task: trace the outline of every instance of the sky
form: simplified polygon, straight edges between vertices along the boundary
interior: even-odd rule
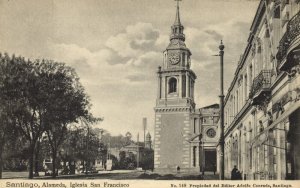
[[[170,28],[175,19],[176,4],[175,0],[32,0],[0,0],[0,51],[23,56],[31,59],[44,58],[66,63],[68,66],[74,67],[92,103],[92,114],[105,119],[94,127],[102,128],[114,135],[124,134],[129,131],[135,138],[138,133],[143,134],[142,118],[147,117],[147,129],[153,136],[154,124],[154,110],[157,92],[157,67],[162,64],[162,53],[166,48],[169,42]],[[219,58],[211,55],[218,54],[218,45],[222,39],[225,46],[224,67],[225,93],[229,86],[239,59],[246,46],[251,24],[260,0],[182,0],[180,4],[180,13],[181,23],[185,26],[186,44],[192,53],[192,64],[191,68],[197,75],[195,86],[195,101],[198,108],[219,102]]]

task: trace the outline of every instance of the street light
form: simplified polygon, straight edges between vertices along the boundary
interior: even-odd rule
[[[224,96],[223,81],[224,83],[223,74],[224,70],[223,69],[223,64],[224,50],[225,46],[223,44],[222,39],[219,46],[219,54],[214,56],[220,56],[220,96],[219,94],[220,100],[220,129],[221,127],[220,134],[219,144],[220,146],[220,172],[219,176],[220,180],[224,180],[224,141]]]
[[[202,174],[203,175],[204,175],[203,162],[203,144],[202,140],[203,136],[201,132],[198,136],[199,142],[199,162],[200,170]],[[200,154],[201,156],[201,161],[200,158]]]

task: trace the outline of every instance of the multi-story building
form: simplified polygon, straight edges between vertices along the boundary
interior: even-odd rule
[[[194,94],[194,87],[196,76],[191,67],[191,52],[186,46],[185,41],[184,28],[180,20],[178,3],[175,21],[171,29],[170,42],[163,54],[163,66],[158,68],[158,92],[155,110],[155,123],[154,146],[154,167],[156,171],[176,172],[177,168],[183,171],[193,171],[200,172],[200,166],[204,166],[206,170],[213,170],[216,165],[216,144],[218,140],[216,131],[217,127],[218,107],[215,105],[200,109],[195,109]]]
[[[238,63],[233,80],[228,90],[225,100],[224,114],[225,118],[225,151],[224,155],[225,159],[225,175],[229,179],[232,168],[236,165],[243,175],[243,179],[300,179],[300,83],[300,0],[261,0],[251,26],[246,48],[241,58]]]

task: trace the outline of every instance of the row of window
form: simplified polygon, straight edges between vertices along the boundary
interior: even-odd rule
[[[283,33],[278,29],[273,29],[275,22],[270,19],[266,19],[266,22],[260,22],[261,27],[259,31],[256,30],[257,36],[255,36],[251,45],[251,49],[249,54],[247,55],[247,59],[245,64],[244,73],[240,73],[237,80],[235,84],[235,88],[232,92],[226,103],[225,110],[225,128],[228,128],[230,124],[234,118],[242,108],[248,99],[254,79],[263,71],[266,70],[272,70],[272,74],[276,74],[276,63],[275,56],[277,48],[281,37],[280,33]],[[264,17],[268,18],[271,15],[272,18],[280,18],[280,7],[278,7],[273,9],[273,14],[268,11],[266,12]],[[275,28],[281,28],[280,26]]]

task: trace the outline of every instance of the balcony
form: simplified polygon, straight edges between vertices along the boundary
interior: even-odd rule
[[[277,68],[282,71],[286,71],[297,64],[297,57],[299,57],[300,53],[300,12],[299,12],[292,18],[291,19],[287,24],[287,30],[283,36],[279,43],[278,50],[276,57],[278,61],[278,63]]]
[[[262,70],[259,74],[253,81],[253,82],[249,96],[251,99],[252,97],[252,105],[261,105],[265,99],[268,99],[271,91],[270,92],[271,80],[271,70]]]

